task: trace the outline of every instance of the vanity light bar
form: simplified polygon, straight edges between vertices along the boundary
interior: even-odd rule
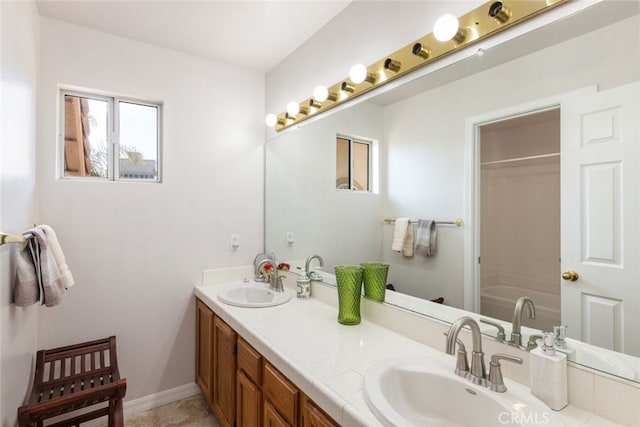
[[[449,54],[486,38],[571,0],[513,0],[509,1],[490,1],[464,15],[458,19],[460,36],[447,41],[438,41],[432,32],[366,68],[366,79],[358,84],[347,78],[328,88],[329,97],[321,102],[309,97],[300,103],[300,112],[295,115],[283,112],[278,115],[274,130],[280,131],[316,115],[378,87],[390,81],[433,62]]]

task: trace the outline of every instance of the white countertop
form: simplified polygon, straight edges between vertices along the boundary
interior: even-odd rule
[[[367,368],[377,361],[401,355],[421,355],[440,360],[454,369],[456,359],[443,351],[420,343],[365,319],[359,325],[347,326],[337,323],[337,309],[313,298],[306,300],[293,297],[287,304],[266,308],[245,308],[226,305],[217,299],[218,291],[227,285],[195,286],[195,294],[300,389],[343,426],[375,427],[382,426],[369,409],[363,397],[363,379]],[[558,414],[567,427],[614,427],[618,424],[574,406],[570,405]]]

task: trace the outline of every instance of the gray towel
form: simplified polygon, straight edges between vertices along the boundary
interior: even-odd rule
[[[427,257],[435,256],[436,248],[436,241],[437,235],[436,222],[433,220],[421,220],[418,221],[418,228],[416,236],[416,241],[415,254]]]
[[[48,245],[44,230],[39,227],[35,227],[25,232],[32,236],[22,248],[16,252],[16,262],[17,266],[16,277],[16,286],[14,292],[14,304],[24,306],[39,302],[48,307],[55,306],[61,302],[65,289],[56,260]]]
[[[36,244],[34,239],[29,239],[24,243],[20,247],[16,248],[15,255],[16,269],[16,275],[13,301],[16,306],[26,306],[34,304],[40,300],[40,292],[38,276],[32,255],[36,249],[31,247]]]

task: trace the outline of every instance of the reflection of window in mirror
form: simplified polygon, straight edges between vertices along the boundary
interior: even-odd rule
[[[372,161],[373,143],[362,138],[355,138],[342,135],[336,136],[336,188],[349,190],[371,192]]]

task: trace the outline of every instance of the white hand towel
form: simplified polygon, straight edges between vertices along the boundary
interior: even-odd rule
[[[405,237],[407,233],[407,229],[410,222],[408,218],[396,218],[395,223],[394,232],[392,244],[392,250],[396,252],[402,252],[404,241],[405,243]]]
[[[404,240],[402,248],[402,255],[406,257],[414,257],[414,243],[413,224],[409,221],[407,226]]]
[[[418,220],[418,229],[416,235],[416,241],[415,254],[427,257],[435,255],[436,249],[436,243],[437,233],[436,222],[433,220]]]
[[[40,227],[36,227],[30,230],[37,242],[40,248],[39,258],[41,286],[44,294],[44,306],[51,307],[56,305],[61,302],[65,291],[57,264],[50,248],[48,244],[44,230]]]
[[[75,284],[73,277],[66,263],[65,257],[54,230],[49,226],[44,224],[39,227],[44,230],[48,245],[57,264],[62,282],[65,289],[69,288]]]

